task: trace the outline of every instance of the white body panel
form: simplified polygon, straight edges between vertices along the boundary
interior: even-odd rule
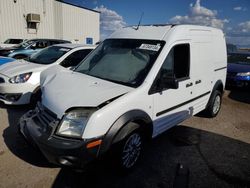
[[[82,138],[95,138],[106,134],[107,132],[117,119],[127,112],[133,110],[139,110],[145,112],[151,119],[153,123],[153,137],[193,115],[205,109],[214,86],[217,81],[221,81],[224,87],[226,75],[226,49],[224,36],[222,31],[212,28],[199,26],[185,25],[179,26],[140,26],[138,30],[134,28],[125,28],[111,35],[111,38],[118,39],[123,38],[136,39],[160,40],[165,41],[165,45],[146,78],[140,87],[133,89],[106,81],[78,75],[69,71],[58,71],[55,75],[51,72],[47,72],[43,75],[44,83],[43,104],[52,111],[60,118],[69,108],[78,107],[96,107],[107,100],[122,94],[122,96],[96,111],[91,116],[83,133]],[[190,45],[190,65],[189,78],[179,82],[179,89],[168,89],[164,91],[152,94],[148,93],[165,59],[173,46],[183,43]],[[186,85],[192,82],[192,88]],[[201,83],[195,83],[201,79]],[[75,82],[76,86],[70,86]],[[96,80],[97,84],[93,84]],[[72,76],[67,76],[72,73]]]
[[[65,58],[76,51],[84,49],[93,49],[96,47],[94,46],[89,46],[70,44],[65,44],[63,45],[59,45],[57,46],[66,47],[71,47],[71,49],[56,61],[52,63],[47,65],[43,65],[30,62],[23,60],[17,60],[0,66],[0,77],[4,79],[5,83],[0,83],[0,94],[9,94],[22,93],[22,95],[19,100],[14,102],[6,100],[2,98],[0,98],[0,100],[4,102],[6,104],[13,104],[17,105],[22,104],[26,104],[30,102],[30,98],[36,88],[37,89],[40,85],[40,76],[41,72],[52,66],[60,64]],[[28,72],[32,72],[32,74],[28,81],[24,83],[13,84],[9,82],[9,79],[17,75],[19,75],[25,73],[30,73]]]

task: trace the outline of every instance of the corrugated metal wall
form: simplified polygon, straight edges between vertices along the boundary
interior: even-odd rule
[[[63,3],[53,0],[16,0],[16,4],[13,0],[0,0],[0,42],[2,42],[8,38],[24,38],[28,39],[33,38],[56,38],[70,40],[72,41],[76,39],[81,43],[86,43],[86,37],[92,37],[94,42],[99,41],[99,24],[100,14],[96,12],[74,6]],[[41,21],[38,25],[37,30],[31,29],[27,29],[26,15],[30,13],[40,14]]]

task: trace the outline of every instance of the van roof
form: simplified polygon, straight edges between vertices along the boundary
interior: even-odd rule
[[[205,31],[220,30],[215,28],[204,26],[193,25],[181,24],[155,24],[153,25],[149,25],[131,26],[125,27],[113,33],[109,38],[122,38],[139,39],[158,40],[162,40],[167,33],[172,29],[178,29],[178,28],[182,30],[182,29],[191,30],[200,30]]]

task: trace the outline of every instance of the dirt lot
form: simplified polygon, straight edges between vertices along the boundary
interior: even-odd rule
[[[250,187],[250,92],[238,91],[227,91],[224,96],[222,109],[217,118],[209,119],[198,117],[194,117],[154,139],[148,147],[142,160],[136,169],[128,175],[118,175],[105,161],[99,161],[94,164],[83,172],[77,172],[65,169],[58,168],[46,162],[41,153],[27,144],[19,134],[17,130],[17,124],[19,117],[28,110],[28,106],[16,107],[10,107],[0,104],[0,187],[91,187],[117,187],[121,188],[134,187],[138,188],[143,187],[189,187]],[[177,173],[178,164],[182,164],[184,168]]]

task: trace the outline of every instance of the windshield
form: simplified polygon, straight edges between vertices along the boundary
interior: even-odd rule
[[[229,54],[228,57],[228,63],[244,64],[249,64],[250,66],[250,54],[245,54],[241,53],[243,54],[239,53],[234,53],[236,54]]]
[[[144,80],[155,61],[159,54],[165,43],[166,42],[161,41],[149,40],[124,39],[107,39],[102,43],[84,60],[80,64],[75,70],[75,71],[92,76],[113,82],[133,87],[138,87]]]
[[[37,53],[34,54],[27,59],[28,61],[39,64],[50,64],[55,62],[56,61],[66,53],[72,49],[58,46],[52,46],[47,48],[46,48],[42,50]]]

